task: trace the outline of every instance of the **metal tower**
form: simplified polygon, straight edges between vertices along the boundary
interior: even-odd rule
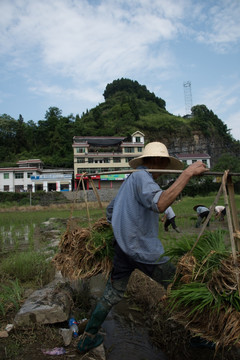
[[[186,115],[191,115],[192,101],[191,84],[191,82],[189,81],[183,83],[184,91],[185,103],[185,107]]]

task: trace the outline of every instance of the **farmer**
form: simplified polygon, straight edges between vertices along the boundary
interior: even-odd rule
[[[167,233],[168,230],[168,227],[171,225],[174,230],[179,233],[180,233],[180,231],[177,226],[175,222],[175,220],[176,216],[171,206],[170,206],[165,210],[164,215],[161,219],[162,222],[164,222],[164,229]]]
[[[197,221],[195,225],[196,228],[199,228],[202,222],[204,222],[207,218],[208,215],[210,211],[206,206],[202,205],[197,205],[193,207],[193,210],[197,212],[198,216]],[[209,221],[207,225],[208,227],[209,225]]]
[[[215,206],[214,210],[215,214],[215,219],[219,218],[219,221],[224,221],[224,217],[226,214],[226,208],[223,206],[218,205],[220,206]]]
[[[114,234],[114,247],[115,253],[113,263],[113,268],[102,297],[97,304],[91,315],[84,332],[80,338],[77,347],[78,352],[84,353],[100,345],[103,341],[103,337],[98,331],[113,305],[117,304],[123,297],[131,274],[137,268],[161,284],[166,288],[173,278],[175,271],[175,267],[164,254],[164,249],[162,244],[158,237],[159,223],[159,213],[163,213],[174,201],[184,188],[192,177],[199,175],[207,170],[205,164],[200,161],[194,163],[184,170],[175,182],[166,190],[162,191],[158,184],[154,181],[160,174],[155,172],[151,173],[147,169],[183,169],[183,164],[175,158],[170,156],[165,145],[159,142],[153,142],[146,145],[141,156],[132,159],[128,164],[134,169],[140,170],[132,173],[124,182],[121,186],[115,198],[109,205],[107,209],[107,219],[111,222]]]

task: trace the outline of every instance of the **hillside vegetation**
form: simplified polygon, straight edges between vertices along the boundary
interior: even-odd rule
[[[188,151],[194,152],[208,152],[216,160],[224,153],[239,160],[240,143],[232,138],[226,125],[210,110],[204,105],[197,105],[192,108],[192,117],[182,117],[173,115],[167,111],[165,101],[149,91],[144,85],[140,85],[137,81],[121,78],[107,85],[103,94],[105,101],[82,114],[62,116],[62,111],[56,107],[50,107],[46,112],[44,120],[39,120],[37,124],[30,120],[26,123],[21,114],[17,120],[6,114],[0,115],[0,166],[14,166],[19,159],[40,158],[44,163],[45,167],[58,167],[73,168],[73,155],[72,146],[73,136],[124,136],[130,140],[131,134],[137,130],[142,131],[145,135],[145,141],[163,141],[172,153]],[[198,137],[197,146],[193,139],[194,133]]]

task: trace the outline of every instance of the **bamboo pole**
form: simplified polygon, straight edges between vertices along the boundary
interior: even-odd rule
[[[93,188],[94,193],[98,201],[99,206],[103,213],[103,207],[100,197],[93,181],[91,177],[90,176],[90,180],[89,178],[91,184]]]
[[[86,172],[84,176],[89,177],[100,175],[104,175],[121,174],[129,174],[135,172],[143,170],[141,169],[131,169],[127,170],[108,171],[104,172],[88,173],[87,174]],[[180,170],[160,169],[145,169],[149,172],[153,173],[166,174],[180,174],[185,170]],[[215,172],[207,171],[205,172],[204,172],[200,175],[198,175],[199,177],[204,176],[217,176],[222,177],[224,174],[224,172]],[[240,173],[229,173],[229,175],[234,176],[240,176]]]
[[[225,174],[222,181],[225,206],[226,210],[228,225],[230,236],[231,245],[232,249],[233,260],[236,272],[236,276],[238,288],[239,297],[240,295],[240,287],[239,268],[237,258],[237,254],[235,241],[233,232],[233,228],[232,223],[231,214],[229,206],[228,197],[226,187],[227,178],[228,174],[228,171],[225,171]]]
[[[84,198],[86,206],[87,213],[89,225],[89,228],[91,228],[90,216],[88,204],[87,197],[87,193],[85,187],[84,181],[83,178],[85,174],[82,174],[80,181],[82,181],[82,183],[84,194]]]
[[[229,197],[230,206],[231,210],[233,225],[234,234],[233,234],[235,239],[238,251],[240,250],[240,232],[239,223],[237,215],[237,211],[236,204],[235,200],[234,187],[231,176],[228,176],[227,181],[227,185]]]
[[[206,227],[211,218],[212,215],[215,207],[217,204],[222,193],[223,189],[222,182],[221,184],[216,197],[212,205],[211,205],[209,213],[203,225],[195,242],[191,250],[190,251],[190,255],[196,246]]]

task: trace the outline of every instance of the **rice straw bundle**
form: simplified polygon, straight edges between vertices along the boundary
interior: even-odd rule
[[[53,259],[56,269],[61,271],[62,275],[72,280],[89,278],[102,272],[107,278],[112,268],[113,246],[112,242],[113,236],[112,228],[105,218],[101,218],[92,226],[88,228],[81,228],[75,224],[73,225],[70,219],[67,229],[62,238],[59,244],[59,250]]]
[[[216,350],[220,347],[229,347],[235,345],[240,346],[240,298],[237,280],[239,273],[239,266],[235,265],[240,263],[240,253],[236,254],[236,259],[225,246],[223,234],[219,231],[214,233],[209,233],[202,237],[194,249],[193,253],[188,252],[180,257],[177,263],[177,268],[175,277],[169,291],[167,299],[168,307],[171,312],[171,318],[185,326],[190,331],[216,343]],[[170,250],[171,257],[174,258],[174,250],[177,255],[182,252],[177,248],[181,246],[181,241],[175,248]]]

